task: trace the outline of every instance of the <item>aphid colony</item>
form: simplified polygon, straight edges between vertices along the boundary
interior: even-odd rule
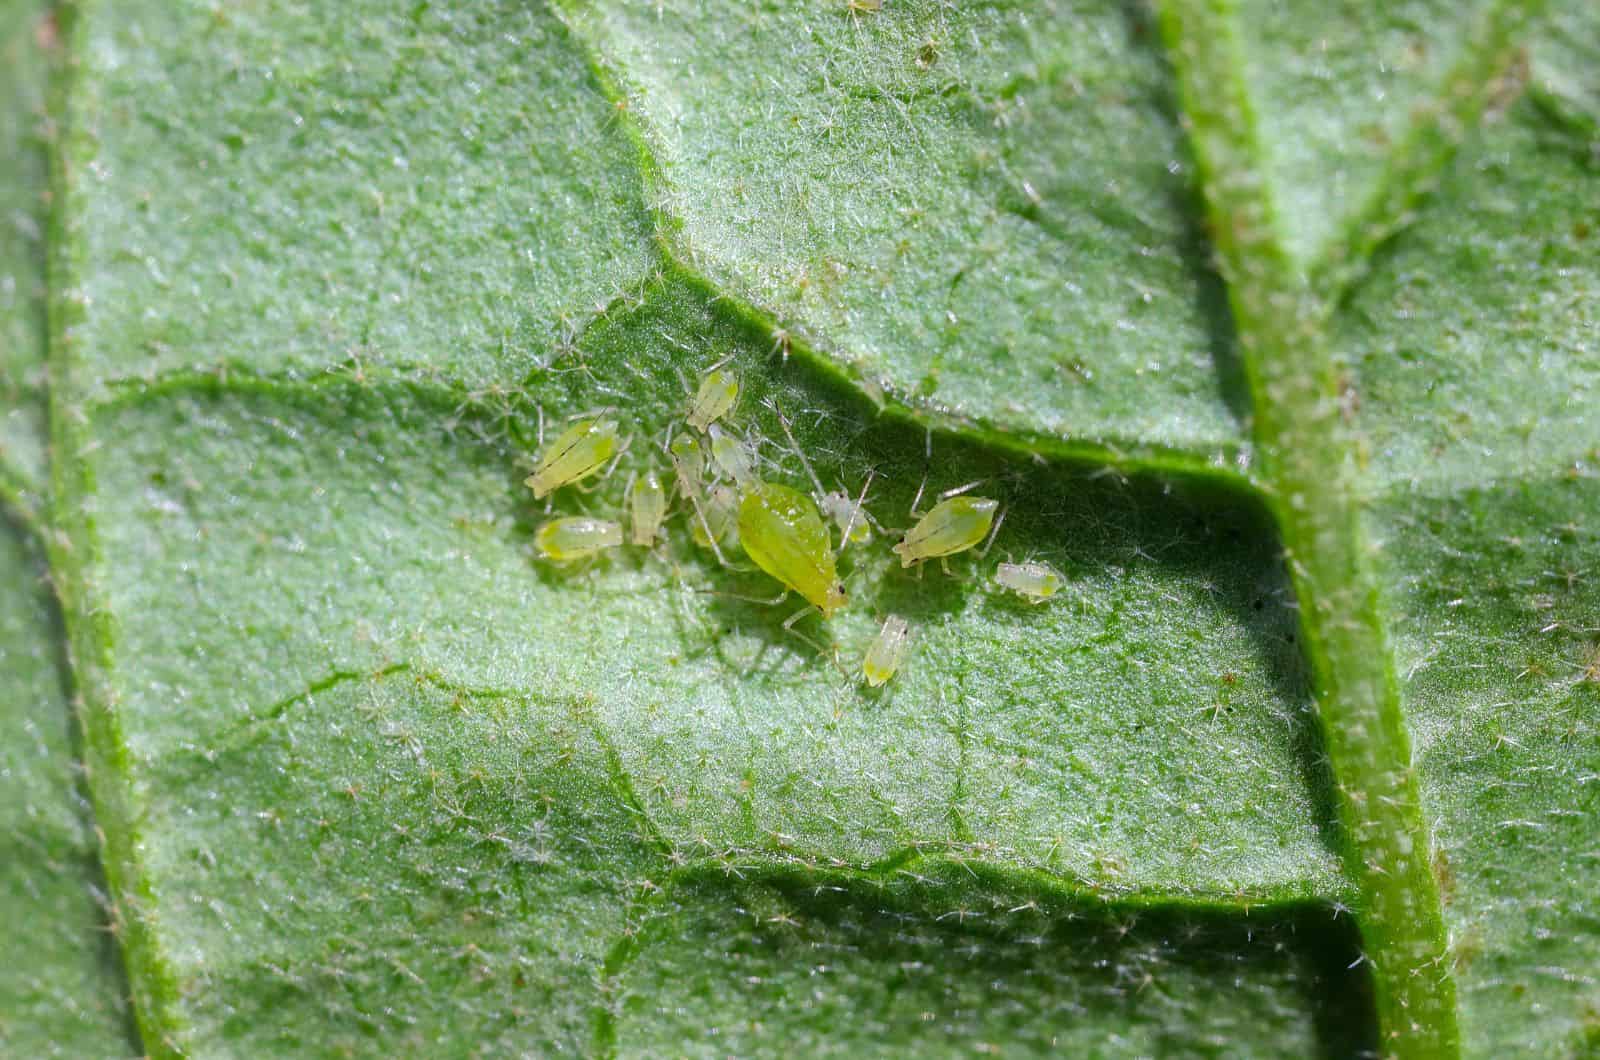
[[[717,365],[702,378],[683,418],[689,430],[675,432],[663,447],[675,481],[669,489],[654,469],[635,476],[626,488],[630,544],[649,548],[659,541],[674,496],[688,505],[686,515],[694,542],[729,567],[726,551],[738,546],[757,567],[786,587],[774,604],[793,591],[808,603],[783,623],[787,631],[814,608],[825,620],[848,604],[836,561],[846,547],[870,543],[874,529],[886,533],[863,507],[871,473],[858,496],[824,489],[781,411],[770,405],[816,491],[812,495],[759,477],[757,456],[748,442],[719,423],[734,408],[740,392],[736,375]],[[892,548],[904,569],[974,549],[984,556],[1004,520],[997,500],[968,494],[979,482],[946,491],[926,513],[917,511],[924,492],[920,487],[912,504],[914,523]],[[619,422],[603,413],[578,419],[541,450],[532,474],[524,481],[538,499],[613,469],[627,446],[619,436]],[[534,539],[541,557],[560,564],[583,560],[624,544],[623,528],[617,521],[580,516],[553,518],[538,528]],[[881,686],[897,672],[908,650],[911,632],[906,620],[890,614],[865,654],[861,670],[869,686]],[[1033,603],[1044,603],[1061,588],[1062,577],[1046,563],[998,564],[995,583]],[[837,548],[829,524],[838,530]]]

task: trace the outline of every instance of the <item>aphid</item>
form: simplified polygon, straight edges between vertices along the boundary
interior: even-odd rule
[[[688,499],[697,498],[703,492],[705,473],[705,456],[697,440],[689,435],[680,434],[672,440],[668,447],[668,455],[673,465],[680,494]]]
[[[535,542],[542,557],[557,562],[568,562],[593,556],[606,549],[622,545],[622,526],[614,521],[582,517],[565,517],[547,521],[536,531]]]
[[[865,544],[872,539],[871,517],[865,509],[863,502],[874,473],[870,471],[859,497],[852,499],[843,489],[822,494],[819,499],[819,506],[823,513],[834,521],[840,532],[841,549],[848,544]]]
[[[533,489],[535,497],[541,499],[554,490],[570,483],[577,482],[599,470],[616,453],[618,445],[617,421],[605,418],[579,420],[559,436],[541,455],[533,473],[523,483]]]
[[[932,558],[943,558],[975,547],[989,535],[999,506],[999,501],[983,497],[955,496],[943,500],[921,518],[892,550],[901,556],[902,568]]]
[[[871,540],[870,517],[863,506],[864,499],[875,473],[870,470],[859,496],[852,501],[845,491],[824,491],[820,480],[795,438],[787,418],[773,402],[768,405],[778,417],[792,450],[799,458],[815,489],[815,496],[822,512],[839,526],[841,551],[851,543],[863,544]]]
[[[630,509],[631,540],[633,544],[648,547],[654,545],[660,533],[660,527],[665,517],[667,502],[666,492],[654,471],[649,471],[633,482],[628,492]]]
[[[831,537],[813,502],[802,493],[782,485],[757,481],[739,503],[738,530],[745,553],[763,570],[818,608],[825,619],[847,604],[845,593],[837,574]]]
[[[707,373],[702,379],[695,395],[691,402],[686,418],[689,425],[696,430],[704,432],[715,421],[727,413],[735,403],[740,388],[734,373],[717,368]]]
[[[715,423],[709,427],[711,458],[718,468],[742,488],[747,488],[755,482],[755,463],[754,456],[747,442],[723,430]]]
[[[1055,594],[1061,586],[1062,579],[1059,573],[1048,564],[1037,562],[1017,564],[1001,562],[996,569],[995,581],[1004,588],[1016,592],[1034,603],[1042,603]]]
[[[694,502],[694,510],[690,518],[691,534],[696,544],[702,548],[717,548],[722,545],[731,546],[737,540],[739,511],[739,497],[732,488],[724,484],[717,484],[707,491],[703,499]]]
[[[862,668],[867,683],[873,687],[879,687],[889,680],[898,670],[905,656],[908,647],[909,631],[908,623],[898,616],[890,615],[886,619],[878,635],[869,647],[863,659]]]

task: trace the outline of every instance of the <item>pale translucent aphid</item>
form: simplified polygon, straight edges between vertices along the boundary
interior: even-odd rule
[[[536,531],[535,542],[542,557],[558,562],[567,562],[591,557],[606,549],[622,545],[622,526],[617,522],[586,517],[565,517],[547,521]]]
[[[541,453],[533,473],[523,483],[532,488],[536,498],[541,499],[554,490],[570,483],[577,482],[599,470],[612,458],[618,449],[617,421],[601,417],[578,420]]]
[[[630,487],[628,493],[630,512],[631,542],[635,545],[648,547],[654,545],[660,533],[660,528],[666,514],[667,502],[666,492],[653,469],[635,480]]]
[[[691,402],[686,418],[689,425],[696,430],[705,431],[713,422],[726,414],[736,402],[739,390],[738,380],[732,372],[715,368],[703,377]]]
[[[817,501],[823,513],[834,521],[839,528],[841,549],[850,543],[865,544],[872,539],[872,520],[864,505],[864,498],[876,472],[870,470],[859,496],[853,500],[843,489],[822,494]]]
[[[705,455],[698,441],[690,435],[680,434],[672,440],[668,447],[668,455],[673,465],[680,494],[689,499],[698,498],[703,491],[705,476]]]
[[[717,484],[708,489],[701,500],[696,501],[694,510],[690,518],[691,534],[696,544],[702,548],[717,548],[722,545],[732,546],[737,540],[739,509],[739,496],[732,488],[724,484]]]
[[[787,418],[774,402],[767,405],[777,416],[792,450],[799,459],[815,489],[815,496],[821,511],[840,528],[840,551],[852,543],[862,544],[870,541],[872,535],[868,522],[869,518],[863,505],[864,497],[875,473],[870,470],[860,495],[853,502],[844,491],[825,491],[815,471],[796,440]]]
[[[862,670],[868,684],[873,687],[881,686],[897,672],[906,654],[909,640],[909,627],[906,620],[891,614],[886,619],[879,633],[867,650],[863,659]]]
[[[750,487],[755,482],[755,458],[748,443],[713,423],[709,428],[711,458],[718,468],[742,489]]]
[[[1049,564],[1038,562],[1027,562],[1020,564],[1001,562],[996,569],[995,580],[1002,587],[1017,593],[1034,603],[1043,603],[1059,590],[1063,582],[1061,575]]]
[[[782,485],[757,481],[741,500],[737,524],[744,551],[764,571],[807,600],[827,618],[846,605],[844,587],[838,577],[831,537],[814,503],[802,493]]]
[[[992,499],[962,495],[944,499],[919,520],[893,549],[900,556],[903,568],[932,558],[943,558],[975,547],[989,535],[1000,503]]]

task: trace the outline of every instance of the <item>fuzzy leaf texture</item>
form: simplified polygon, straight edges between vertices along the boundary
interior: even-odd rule
[[[1600,9],[1591,3],[1166,0],[1162,3],[500,0],[463,4],[2,0],[0,20],[0,838],[0,1053],[35,1056],[933,1055],[1579,1057],[1600,1050],[1600,325]],[[724,359],[743,387],[726,428],[751,441],[761,477],[801,490],[867,487],[875,533],[839,560],[849,606],[786,631],[770,578],[693,545],[681,499],[661,544],[563,568],[535,558],[535,530],[553,515],[618,516],[630,476],[671,473],[661,446],[705,369]],[[924,480],[929,494],[976,480],[1007,512],[992,553],[908,572],[888,550]],[[523,485],[541,438],[603,408],[632,440],[612,474],[537,502]],[[913,630],[902,670],[879,691],[859,682],[859,659],[889,613]],[[997,560],[1050,562],[1065,587],[1037,607],[993,585]]]

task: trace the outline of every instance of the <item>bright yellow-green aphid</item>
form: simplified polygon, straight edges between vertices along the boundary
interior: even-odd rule
[[[830,535],[814,503],[803,494],[783,485],[757,481],[744,495],[739,506],[738,528],[744,551],[760,568],[817,607],[825,618],[846,605],[846,596],[838,575]]]
[[[714,369],[703,377],[696,393],[691,402],[686,419],[689,425],[696,430],[705,431],[715,421],[727,413],[737,399],[739,388],[738,381],[732,372],[719,369]]]
[[[942,501],[920,519],[892,550],[900,555],[903,568],[928,559],[948,556],[976,547],[989,533],[999,506],[998,501],[981,497],[955,496]]]
[[[691,534],[696,544],[703,549],[724,545],[732,546],[736,539],[739,510],[739,497],[732,488],[724,484],[717,484],[708,489],[701,500],[696,501],[690,516]]]
[[[1002,562],[998,565],[995,576],[996,582],[1003,587],[1019,594],[1034,603],[1042,603],[1058,591],[1062,583],[1061,575],[1048,564],[1037,562],[1015,564]]]
[[[703,490],[705,475],[705,456],[697,440],[691,436],[680,434],[672,440],[668,447],[668,454],[676,473],[679,491],[682,496],[692,499],[699,497]]]
[[[908,622],[891,614],[885,621],[878,635],[868,649],[864,657],[862,667],[864,676],[869,686],[878,687],[888,681],[898,670],[907,651],[909,635]]]
[[[558,562],[567,562],[591,557],[605,549],[617,547],[622,544],[622,526],[614,521],[581,517],[567,517],[549,520],[539,528],[535,536],[536,545],[542,557]]]
[[[648,471],[633,482],[629,490],[631,541],[634,545],[649,547],[655,544],[666,513],[667,501],[666,492],[654,471]]]
[[[709,429],[711,456],[716,466],[742,489],[750,487],[755,482],[755,459],[748,443],[734,435],[722,430],[720,426],[712,424]]]
[[[604,418],[578,420],[542,452],[533,474],[526,479],[524,484],[532,488],[536,498],[542,498],[557,488],[581,480],[599,470],[616,452],[618,444],[617,421]]]

